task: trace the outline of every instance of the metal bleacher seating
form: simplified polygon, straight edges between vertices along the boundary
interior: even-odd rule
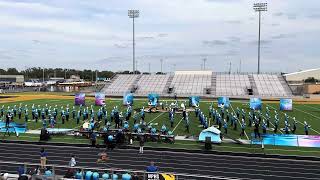
[[[112,82],[101,91],[107,94],[105,95],[114,96],[121,95],[131,90],[136,96],[146,96],[150,93],[156,93],[162,96],[171,96],[171,93],[175,93],[180,97],[186,97],[195,95],[204,97],[221,96],[238,97],[249,96],[249,93],[254,96],[275,97],[285,97],[292,96],[292,93],[287,83],[280,74],[239,74],[217,73],[212,73],[212,71],[176,71],[174,75],[131,75],[118,74],[110,81]],[[170,93],[167,89],[173,89]]]
[[[137,90],[134,92],[138,95],[147,95],[150,93],[154,93],[161,94],[163,93],[167,82],[170,76],[171,75],[142,75],[138,82],[137,83]]]
[[[247,95],[247,88],[250,88],[250,82],[248,76],[249,75],[233,74],[217,74],[216,77],[216,95],[219,96],[238,96]]]
[[[172,87],[174,87],[174,93],[175,93],[179,96],[196,95],[200,95],[200,96],[205,94],[205,88],[210,88],[211,86],[212,72],[210,71],[200,71],[196,72],[192,71],[177,71],[175,74],[171,84]]]
[[[134,84],[136,80],[141,76],[139,75],[133,75],[119,74],[113,79],[115,79],[110,86],[109,86],[103,91],[108,95],[121,95],[128,91],[130,91],[130,89]]]
[[[265,74],[253,74],[253,76],[255,83],[257,87],[258,92],[260,96],[271,96],[269,97],[276,96],[290,96],[290,95],[285,89],[281,83],[279,78],[277,75]]]

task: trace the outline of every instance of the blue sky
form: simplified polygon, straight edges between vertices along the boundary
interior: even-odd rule
[[[132,20],[127,17],[127,9],[140,9],[140,16],[136,21],[136,58],[138,62],[138,70],[148,71],[148,64],[150,63],[152,72],[160,71],[160,59],[164,59],[164,71],[181,70],[200,70],[203,57],[207,59],[206,68],[215,71],[228,71],[230,61],[232,65],[232,71],[237,71],[242,60],[241,72],[256,72],[257,50],[258,17],[252,7],[254,1],[248,0],[106,0],[0,0],[0,62],[3,68],[14,67],[21,69],[34,66],[45,67],[60,67],[65,68],[109,70],[115,71],[132,69]],[[320,0],[310,0],[306,2],[301,0],[268,0],[268,12],[262,14],[262,43],[261,58],[262,72],[291,72],[303,69],[319,67],[320,45]]]

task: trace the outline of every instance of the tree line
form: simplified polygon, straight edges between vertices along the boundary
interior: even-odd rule
[[[96,76],[96,71],[92,70],[85,69],[83,70],[70,69],[56,68],[45,68],[44,71],[44,76],[45,80],[56,77],[61,77],[66,79],[70,78],[71,75],[76,75],[81,77],[79,78],[90,81],[91,80],[95,80]],[[43,77],[43,68],[37,67],[33,67],[20,71],[15,68],[0,69],[0,75],[24,75],[25,79],[25,80],[34,79],[42,79]],[[111,72],[113,71],[97,71],[97,77],[102,78],[111,78],[115,73],[120,74],[133,74],[133,72],[131,71]],[[147,72],[144,72],[136,71],[135,74],[151,74]],[[158,72],[155,74],[163,74],[165,73]]]
[[[71,69],[55,68],[45,68],[44,71],[44,77],[46,80],[52,78],[57,77],[61,77],[66,79],[70,78],[71,75],[75,75],[80,76],[81,79],[88,80],[95,80],[96,76],[96,71],[86,69],[82,70]],[[43,68],[37,67],[33,67],[23,70],[20,71],[15,68],[1,69],[0,70],[0,75],[24,75],[25,79],[25,80],[32,79],[42,79],[43,77]],[[97,77],[102,78],[109,78],[113,76],[115,72],[109,71],[97,71]]]

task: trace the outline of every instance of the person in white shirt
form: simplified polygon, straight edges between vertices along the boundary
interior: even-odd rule
[[[76,166],[76,162],[75,157],[74,155],[71,155],[71,158],[69,162],[69,166],[71,167],[75,167]]]

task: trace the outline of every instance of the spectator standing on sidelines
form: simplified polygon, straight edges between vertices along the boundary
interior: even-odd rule
[[[139,153],[142,154],[143,154],[143,151],[145,139],[143,135],[141,135],[140,138],[140,146]]]
[[[43,147],[40,152],[40,160],[41,168],[44,169],[46,165],[47,159],[48,154],[47,153]]]
[[[77,163],[74,155],[72,153],[71,158],[69,162],[69,166],[71,167],[75,167]]]
[[[155,166],[153,161],[151,161],[150,164],[150,166],[147,166],[146,171],[149,172],[157,172],[158,171],[158,167]]]
[[[96,142],[97,134],[94,132],[92,132],[90,136],[91,144],[92,147],[95,147],[96,146]]]
[[[97,163],[105,162],[109,161],[107,160],[109,159],[107,154],[106,151],[102,151],[104,152],[98,154],[99,158],[97,161]]]
[[[18,167],[18,174],[20,178],[24,173],[25,175],[25,170],[23,165],[22,165]]]

